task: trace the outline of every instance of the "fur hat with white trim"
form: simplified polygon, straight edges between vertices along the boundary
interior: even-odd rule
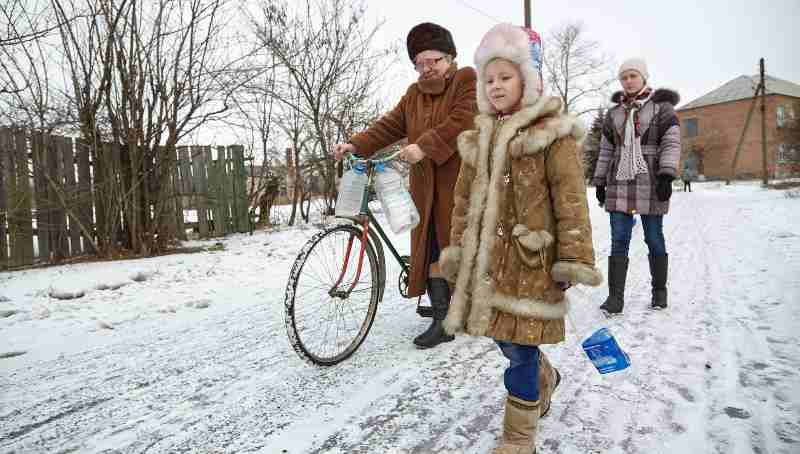
[[[542,65],[542,56],[541,40],[538,34],[532,30],[522,27],[506,23],[501,23],[493,27],[485,34],[476,51],[474,60],[477,70],[477,103],[480,112],[486,114],[496,114],[496,111],[489,101],[485,91],[485,71],[487,64],[498,57],[510,61],[519,67],[524,85],[521,103],[523,107],[533,105],[542,94],[543,90],[541,71]]]

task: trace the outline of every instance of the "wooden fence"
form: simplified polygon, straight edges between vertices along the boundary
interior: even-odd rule
[[[56,262],[66,258],[94,254],[91,241],[87,241],[86,234],[97,238],[98,222],[115,216],[108,217],[101,195],[110,178],[115,179],[119,176],[97,170],[88,146],[73,138],[35,134],[20,130],[0,129],[0,268],[11,268],[45,262]],[[178,237],[185,240],[187,228],[193,228],[203,238],[248,231],[249,227],[249,209],[243,146],[234,145],[226,147],[182,146],[177,148],[176,165],[172,172],[170,197],[176,202],[168,204]],[[120,147],[114,144],[103,144],[107,155],[120,166]],[[125,232],[124,221],[120,212],[121,232]]]

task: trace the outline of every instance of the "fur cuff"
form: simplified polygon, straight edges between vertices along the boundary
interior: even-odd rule
[[[448,246],[442,250],[438,261],[441,274],[449,283],[455,283],[458,273],[461,261],[461,247],[455,246]]]
[[[602,275],[595,267],[575,262],[558,261],[553,266],[551,272],[552,279],[557,282],[563,282],[578,283],[590,286],[599,286],[603,281]]]

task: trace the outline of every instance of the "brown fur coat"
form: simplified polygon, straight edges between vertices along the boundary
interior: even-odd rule
[[[453,190],[459,173],[460,161],[457,151],[457,138],[460,133],[473,127],[473,119],[477,111],[475,88],[476,75],[474,69],[467,67],[456,70],[454,64],[449,74],[444,92],[436,95],[425,93],[417,83],[412,84],[395,108],[362,133],[354,135],[350,140],[361,156],[368,157],[377,151],[406,137],[409,143],[418,145],[426,157],[412,166],[410,173],[410,193],[420,215],[420,223],[411,231],[411,269],[409,283],[409,296],[418,296],[426,291],[431,245],[429,230],[433,222],[438,245],[441,249],[448,245],[453,205]]]

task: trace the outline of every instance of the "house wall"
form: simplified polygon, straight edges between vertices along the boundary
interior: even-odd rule
[[[699,159],[699,173],[710,179],[727,179],[731,174],[731,169],[737,144],[740,138],[753,98],[742,100],[677,111],[682,127],[682,139],[685,158],[691,150],[695,152]],[[767,95],[766,100],[767,153],[767,170],[770,178],[800,175],[800,139],[797,132],[800,115],[800,99],[781,95]],[[735,178],[762,178],[761,119],[761,102],[760,97],[746,133],[737,165]],[[698,133],[696,137],[686,137],[685,119],[698,119]],[[779,105],[785,106],[784,127],[777,127],[777,109]],[[792,110],[794,114],[794,119],[789,118]]]

